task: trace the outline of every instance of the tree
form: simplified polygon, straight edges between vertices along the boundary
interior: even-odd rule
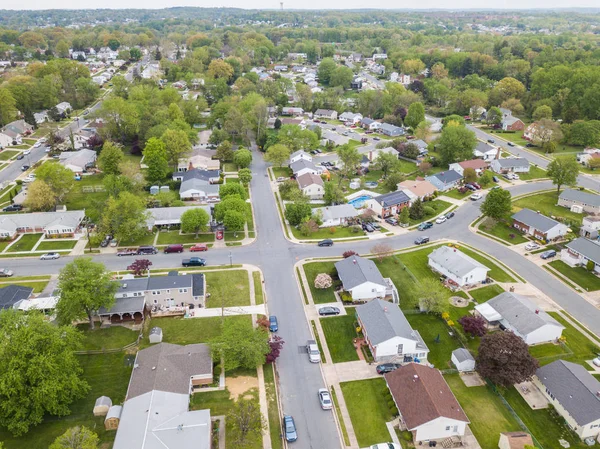
[[[410,105],[406,116],[403,122],[414,130],[421,122],[425,121],[425,110],[423,104],[419,102],[417,102]]]
[[[430,123],[426,120],[421,121],[414,130],[414,134],[417,139],[420,139],[426,142],[431,135],[431,127]]]
[[[558,123],[548,119],[542,119],[535,123],[535,128],[532,136],[532,140],[535,144],[540,146],[545,149],[547,153],[552,153],[549,150],[549,144],[562,140],[563,136],[560,126]]]
[[[257,401],[250,399],[239,398],[234,404],[227,414],[227,422],[233,423],[232,427],[228,434],[228,438],[238,447],[242,448],[246,447],[266,429],[266,425],[260,411],[260,407]]]
[[[448,311],[450,307],[450,305],[447,294],[436,279],[427,278],[418,283],[416,289],[416,296],[419,301],[419,306],[428,313],[441,314]]]
[[[493,175],[489,172],[491,171],[485,170],[482,174],[479,178],[479,179],[478,183],[482,186],[484,187],[492,183],[493,181]]]
[[[224,358],[224,364],[223,369],[227,372],[239,368],[255,369],[259,365],[264,365],[266,355],[271,351],[268,343],[269,337],[268,332],[261,328],[254,329],[251,324],[245,321],[227,319],[223,323],[221,335],[212,340],[210,344],[214,359],[218,360]]]
[[[455,126],[443,128],[440,138],[437,141],[437,146],[441,155],[442,163],[446,165],[459,161],[472,159],[474,150],[478,142],[474,133],[465,127]]]
[[[557,187],[557,193],[560,194],[560,189],[563,185],[572,186],[576,185],[579,172],[579,165],[575,157],[557,157],[550,162],[547,168],[547,175]]]
[[[232,160],[234,155],[231,142],[225,140],[218,145],[216,152],[217,159],[223,162]]]
[[[17,111],[16,102],[13,96],[9,90],[5,88],[0,88],[0,127],[5,125],[11,122],[16,119],[18,110]]]
[[[215,220],[219,222],[224,220],[225,216],[228,211],[235,211],[245,215],[247,209],[246,202],[237,195],[232,195],[221,200],[221,202],[216,205],[215,204],[214,213]]]
[[[490,125],[498,125],[502,122],[503,116],[502,112],[501,111],[498,107],[495,106],[490,108],[487,112],[486,117],[486,122]]]
[[[362,157],[357,148],[346,144],[339,146],[336,150],[337,155],[342,166],[340,172],[339,182],[338,185],[341,185],[341,181],[345,178],[348,178],[356,173]]]
[[[539,366],[538,362],[529,352],[529,348],[522,338],[511,332],[495,332],[484,336],[481,341],[478,351],[476,362],[477,370],[482,377],[488,378],[496,384],[504,387],[509,388],[516,383],[520,383],[529,380],[535,373]]]
[[[131,271],[135,276],[141,276],[146,274],[152,265],[151,261],[147,259],[136,259],[132,264],[127,267],[127,270]]]
[[[408,59],[402,62],[402,71],[409,74],[414,75],[420,74],[426,67],[424,63],[419,59]]]
[[[553,112],[551,107],[547,105],[541,105],[535,109],[532,115],[532,119],[535,121],[538,121],[542,119],[552,119],[552,116]]]
[[[240,168],[248,168],[252,161],[252,154],[250,150],[241,148],[234,152],[233,158],[233,162]]]
[[[500,188],[496,188],[489,192],[481,206],[481,210],[484,216],[490,217],[495,220],[501,220],[507,217],[510,213],[512,209],[511,195],[510,191]]]
[[[60,436],[50,445],[49,449],[98,449],[99,439],[97,435],[89,429],[84,426],[81,427],[77,426],[68,429],[65,433]]]
[[[344,66],[340,66],[335,69],[331,74],[329,81],[329,86],[334,87],[339,86],[345,89],[349,88],[352,81],[353,81],[354,75],[353,71],[349,68]]]
[[[389,256],[393,254],[393,248],[389,245],[384,243],[380,243],[375,245],[371,248],[371,253],[375,255],[377,259],[381,262],[384,259]]]
[[[425,215],[425,212],[423,208],[424,207],[422,202],[420,198],[417,198],[412,204],[409,209],[409,215],[411,219],[416,220],[422,219]]]
[[[230,182],[220,186],[219,192],[221,200],[222,201],[227,198],[231,196],[236,196],[244,200],[247,198],[247,193],[245,188],[239,183]]]
[[[489,94],[489,103],[496,106],[511,98],[521,98],[525,93],[526,89],[523,83],[512,77],[506,77],[499,81]]]
[[[282,125],[277,135],[277,143],[284,145],[289,148],[292,153],[301,149],[308,150],[316,149],[320,143],[317,134],[307,129],[302,129],[297,125]]]
[[[168,129],[162,134],[161,139],[165,146],[168,161],[174,171],[177,170],[179,159],[186,156],[191,150],[191,145],[187,133],[182,130],[178,130]]]
[[[384,179],[387,177],[388,173],[398,168],[400,164],[396,154],[380,152],[373,162],[376,169],[381,170],[382,172],[382,176]]]
[[[187,233],[195,233],[195,237],[197,238],[200,231],[206,230],[208,224],[210,219],[209,215],[204,209],[200,208],[195,208],[193,209],[189,209],[181,215],[181,228],[182,232]]]
[[[317,71],[320,82],[329,85],[331,77],[337,68],[337,63],[331,58],[324,58],[320,63],[318,67],[318,71]]]
[[[234,210],[226,211],[223,219],[223,223],[226,229],[232,231],[237,231],[243,229],[246,221],[246,218],[244,214]]]
[[[45,416],[65,416],[70,414],[69,406],[76,400],[85,396],[89,390],[89,386],[83,377],[83,371],[74,352],[82,347],[82,334],[71,326],[58,326],[45,319],[42,313],[32,312],[25,314],[16,310],[5,310],[0,313],[0,333],[5,343],[0,346],[0,399],[2,403],[0,410],[0,424],[16,436],[24,435],[31,427],[41,423]]]
[[[271,146],[266,150],[265,157],[265,161],[270,162],[277,166],[282,167],[288,160],[290,156],[290,149],[284,145],[280,144],[276,144]]]
[[[252,178],[252,173],[251,169],[247,168],[243,168],[238,171],[238,176],[240,180],[243,185],[247,185],[251,182]]]
[[[284,340],[280,336],[274,335],[269,342],[270,351],[266,358],[266,363],[272,363],[276,361],[280,354],[284,344]]]
[[[120,242],[131,242],[143,236],[147,233],[147,221],[148,215],[144,199],[139,196],[127,191],[122,191],[115,197],[109,197],[102,212],[102,215],[100,227],[105,234],[113,235],[116,240]]]
[[[324,182],[324,195],[323,199],[324,199],[326,205],[332,205],[341,204],[346,202],[344,193],[338,185],[330,181]]]
[[[74,320],[87,318],[90,324],[90,328],[94,330],[94,314],[102,307],[110,310],[115,300],[114,296],[118,289],[119,285],[116,281],[112,280],[112,273],[108,271],[102,263],[93,262],[91,258],[81,257],[66,265],[61,271],[59,275],[58,287],[60,295],[56,308],[57,316],[60,323],[65,324],[71,324]]]
[[[470,315],[466,315],[457,320],[463,328],[464,332],[474,337],[483,337],[487,332],[486,323],[484,319],[480,316]]]
[[[286,205],[285,213],[285,217],[289,223],[293,226],[298,226],[303,221],[311,216],[312,212],[312,208],[309,204],[302,202],[294,202]]]
[[[405,180],[405,175],[399,172],[393,172],[388,175],[384,181],[384,185],[391,191],[393,191],[397,190],[397,185]]]
[[[52,162],[48,162],[41,165],[36,171],[36,179],[43,181],[49,186],[58,202],[61,202],[64,197],[74,186],[74,177],[72,171],[58,163]]]
[[[443,127],[450,125],[453,121],[455,125],[463,126],[465,125],[465,121],[463,117],[455,114],[453,114],[443,118],[442,121]]]
[[[228,63],[221,59],[213,59],[210,63],[208,67],[208,73],[211,77],[217,79],[222,77],[225,81],[229,81],[232,77],[234,73],[233,67]]]
[[[24,205],[34,211],[49,211],[56,206],[56,199],[53,191],[43,180],[36,180],[28,187],[27,196],[25,200]]]
[[[110,141],[106,141],[103,145],[100,155],[97,161],[98,166],[105,174],[109,175],[111,174],[116,175],[120,174],[120,165],[124,159],[124,155],[121,146]]]
[[[470,167],[468,167],[464,169],[464,171],[463,175],[465,183],[472,183],[477,181],[477,175],[476,170]]]
[[[57,56],[61,58],[68,58],[69,56],[69,45],[67,41],[63,39],[61,39],[57,44],[55,49],[56,51]]]
[[[401,224],[408,224],[410,221],[410,216],[409,209],[408,207],[404,207],[398,217]]]
[[[146,179],[151,183],[156,183],[164,180],[169,172],[168,159],[166,149],[164,142],[157,138],[152,137],[148,140],[144,149],[144,163],[148,168],[146,171]]]

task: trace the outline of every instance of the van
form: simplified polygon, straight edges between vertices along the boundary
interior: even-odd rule
[[[168,245],[164,250],[164,253],[182,253],[184,250],[184,246],[181,244],[170,244],[172,245]]]
[[[157,254],[158,252],[157,248],[153,246],[140,246],[137,251],[138,256],[139,255],[142,255]]]

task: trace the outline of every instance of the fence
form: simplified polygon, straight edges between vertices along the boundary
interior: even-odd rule
[[[138,346],[140,342],[143,337],[143,327],[136,339],[136,341],[122,347],[118,348],[103,349],[97,350],[92,350],[74,351],[74,354],[79,355],[90,355],[111,354],[125,351],[134,347]]]

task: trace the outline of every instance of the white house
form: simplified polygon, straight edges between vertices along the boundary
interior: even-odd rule
[[[306,173],[302,175],[296,177],[298,185],[303,194],[313,200],[322,199],[324,195],[324,184],[322,178],[318,175],[310,173]]]
[[[147,214],[148,214],[146,222],[149,232],[155,227],[163,227],[176,226],[181,224],[181,216],[187,211],[193,209],[202,209],[211,217],[212,215],[210,206],[204,206],[198,205],[194,206],[163,207],[161,207],[147,209]]]
[[[338,118],[338,114],[335,110],[321,109],[317,109],[314,114],[315,119],[316,118],[323,118],[332,120],[336,120]]]
[[[421,362],[426,364],[429,350],[418,331],[413,330],[398,305],[380,299],[376,299],[365,304],[356,307],[356,317],[374,358],[377,363],[389,362],[400,363]]]
[[[459,372],[471,372],[475,370],[475,360],[471,353],[467,349],[463,348],[458,348],[452,352],[451,359],[453,364]]]
[[[181,173],[174,174],[173,178],[177,180],[181,180],[181,184],[179,192],[181,200],[207,201],[218,200],[220,187],[218,183],[220,176],[220,170],[202,170],[194,169]]]
[[[66,102],[62,102],[56,105],[55,106],[55,107],[60,115],[68,115],[73,109],[70,103]]]
[[[558,414],[564,418],[568,425],[582,440],[590,437],[597,439],[600,435],[600,382],[582,365],[562,360],[557,360],[538,369],[533,379],[534,383],[554,408]]]
[[[300,116],[304,114],[304,110],[302,108],[296,107],[283,107],[282,110],[282,115],[293,116]]]
[[[581,266],[586,267],[589,261],[593,262],[593,271],[600,274],[600,245],[595,241],[590,240],[583,237],[580,237],[567,244],[565,249],[561,250],[561,260],[572,267]]]
[[[524,296],[508,292],[504,292],[486,302],[475,307],[476,312],[486,320],[489,328],[498,328],[510,331],[522,338],[529,345],[543,343],[554,342],[561,336],[564,326]]]
[[[428,265],[435,271],[443,275],[461,287],[470,284],[476,284],[485,281],[488,273],[490,269],[464,253],[457,249],[449,246],[442,246],[431,252],[428,256]]]
[[[357,124],[361,121],[363,117],[361,113],[344,112],[339,116],[339,120],[345,122],[349,122],[353,124]]]
[[[0,148],[2,148],[2,149],[10,146],[13,145],[13,137],[3,133],[0,133]]]
[[[341,204],[339,205],[329,206],[313,209],[313,215],[320,215],[322,222],[320,227],[324,228],[343,225],[350,219],[358,216],[358,212],[356,208],[349,204]]]
[[[37,125],[47,122],[48,120],[49,122],[48,112],[49,111],[45,110],[40,112],[34,113],[34,119]]]
[[[80,149],[80,150],[69,152],[62,152],[59,156],[59,162],[65,167],[76,173],[83,173],[85,170],[94,166],[97,157],[97,153],[90,149]]]
[[[513,223],[513,227],[524,233],[535,237],[536,239],[549,241],[558,238],[567,234],[569,228],[565,225],[553,219],[529,209],[525,208],[512,215]]]
[[[298,150],[290,155],[290,164],[291,164],[300,160],[309,161],[307,162],[312,162],[312,156],[308,153],[303,150]]]
[[[497,157],[499,152],[498,148],[492,146],[487,143],[482,142],[478,141],[477,145],[473,152],[474,157],[481,158],[486,161],[492,161]]]
[[[335,266],[344,289],[351,294],[353,300],[368,300],[380,297],[382,298],[386,296],[386,292],[387,286],[385,280],[372,260],[363,258],[355,255],[336,262]]]
[[[507,158],[503,159],[495,159],[491,161],[490,166],[493,171],[500,174],[509,173],[509,172],[516,173],[528,173],[530,169],[530,165],[528,160],[524,158]]]
[[[453,437],[462,437],[465,433],[469,420],[439,370],[433,367],[410,363],[384,375],[385,380],[399,412],[401,420],[409,431],[413,433],[415,445],[426,446],[423,442],[444,440]]]
[[[573,206],[579,207],[583,211],[592,214],[600,214],[600,195],[590,193],[576,189],[566,189],[559,194],[558,205],[561,206],[574,210]]]
[[[381,125],[381,123],[374,120],[370,118],[362,118],[360,123],[363,128],[368,130],[373,131],[380,129]]]
[[[85,211],[81,210],[79,211],[41,212],[29,213],[24,213],[4,215],[0,216],[0,238],[13,238],[19,233],[37,233],[42,232],[48,236],[72,236],[77,232],[82,221],[85,215]]]
[[[321,134],[323,145],[327,145],[327,143],[331,143],[335,146],[342,145],[349,143],[350,139],[349,137],[341,135],[336,132],[332,131],[328,129],[323,129]]]
[[[302,174],[311,173],[317,175],[321,175],[323,172],[323,168],[320,166],[316,166],[313,162],[301,159],[290,164],[290,168],[292,169],[293,174],[297,177],[304,175]]]

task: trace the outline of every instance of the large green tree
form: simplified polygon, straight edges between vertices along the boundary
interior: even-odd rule
[[[224,370],[227,372],[238,368],[255,369],[256,367],[265,363],[266,355],[270,352],[268,332],[263,327],[253,328],[249,322],[240,320],[226,319],[223,324],[221,335],[215,338],[211,343],[211,348],[213,353],[213,357],[217,360],[224,359]]]
[[[0,88],[0,127],[5,125],[11,122],[16,119],[17,115],[17,111],[16,102],[13,96],[9,90],[5,88]]]
[[[320,63],[317,71],[320,82],[324,84],[329,84],[332,76],[335,71],[338,67],[336,62],[331,58],[324,58]]]
[[[124,159],[124,155],[121,146],[110,141],[106,141],[103,145],[100,155],[97,161],[98,166],[106,175],[116,175],[120,174],[120,165]]]
[[[338,146],[336,150],[337,155],[341,164],[341,167],[339,181],[339,186],[344,178],[348,178],[354,175],[359,167],[362,156],[358,151],[356,147],[351,146],[347,144]]]
[[[560,189],[564,185],[572,186],[576,185],[580,166],[574,157],[564,156],[566,157],[558,157],[551,161],[547,168],[547,175],[557,187],[557,193],[560,193]]]
[[[177,170],[179,160],[189,154],[191,150],[191,144],[187,134],[185,131],[181,130],[168,129],[162,134],[161,139],[165,146],[168,161],[171,167],[174,171]]]
[[[146,171],[146,178],[150,183],[154,183],[162,181],[165,179],[169,171],[168,157],[165,145],[163,141],[157,138],[150,138],[147,142],[143,152],[144,158],[143,162],[148,167]]]
[[[214,212],[215,219],[218,221],[224,221],[225,215],[228,211],[235,211],[240,213],[245,214],[247,210],[246,202],[237,195],[231,195],[222,200],[221,202],[215,205]]]
[[[233,158],[233,162],[240,168],[248,168],[252,161],[252,154],[250,150],[243,148],[241,148],[234,152]]]
[[[425,110],[423,104],[419,102],[417,102],[410,105],[406,116],[404,120],[405,124],[412,128],[414,130],[419,124],[425,120]]]
[[[292,226],[297,226],[301,223],[306,219],[310,218],[312,213],[312,209],[310,205],[304,202],[294,202],[286,205],[285,213],[285,217]]]
[[[477,144],[477,139],[474,133],[465,127],[459,126],[450,126],[444,128],[436,144],[441,155],[442,163],[446,165],[459,161],[469,160],[473,158],[473,151]]]
[[[495,188],[489,192],[481,206],[481,210],[484,215],[493,219],[498,220],[506,218],[510,213],[512,209],[512,204],[511,193],[507,190],[500,188]]]
[[[116,240],[123,243],[132,242],[141,237],[147,233],[147,225],[148,213],[146,210],[146,205],[143,198],[128,191],[121,191],[117,197],[109,197],[102,212],[102,218],[100,227],[103,233],[113,235]]]
[[[382,171],[382,176],[385,180],[389,173],[394,171],[398,169],[400,165],[397,154],[380,152],[375,159],[373,164],[376,169]]]
[[[239,183],[230,182],[221,185],[219,191],[221,201],[231,196],[237,196],[243,200],[247,200],[247,193],[245,188]]]
[[[59,203],[63,200],[66,194],[72,190],[75,182],[73,172],[69,169],[56,162],[46,162],[36,170],[36,179],[43,181],[48,185],[53,192],[56,199]]]
[[[289,160],[290,154],[290,149],[284,145],[276,144],[271,146],[266,150],[265,157],[265,161],[270,162],[280,167]]]
[[[297,125],[282,125],[277,135],[277,143],[281,144],[289,148],[291,152],[294,152],[301,149],[308,150],[312,150],[317,148],[319,144],[319,140],[317,134],[307,129],[303,130]]]
[[[181,216],[181,228],[184,233],[195,233],[196,239],[200,231],[206,230],[210,217],[208,213],[204,209],[200,208],[195,208],[185,211]]]
[[[49,449],[98,449],[99,439],[97,435],[89,429],[84,426],[81,427],[77,426],[67,429],[65,433],[56,438],[56,440],[50,445]]]

